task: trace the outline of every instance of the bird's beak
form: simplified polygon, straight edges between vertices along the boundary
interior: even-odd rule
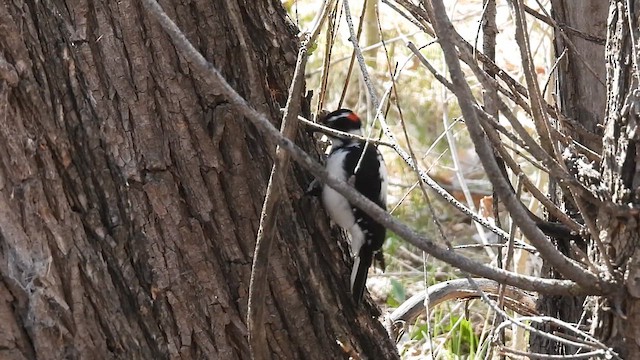
[[[327,117],[328,116],[330,112],[327,110],[322,110],[318,113],[317,118],[317,122],[325,126]]]
[[[326,120],[327,116],[330,112],[326,110],[321,110],[318,114],[316,118],[316,122],[321,125],[325,126],[326,124]],[[323,129],[313,128],[311,130],[312,133],[319,133],[324,134]]]

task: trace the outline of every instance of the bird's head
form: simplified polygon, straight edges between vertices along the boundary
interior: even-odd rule
[[[362,135],[362,132],[361,128],[362,124],[360,118],[352,111],[348,109],[340,109],[332,112],[326,115],[322,120],[322,124],[326,126],[337,130],[354,134],[358,135]]]

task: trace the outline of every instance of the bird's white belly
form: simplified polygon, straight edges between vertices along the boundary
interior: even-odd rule
[[[323,185],[322,198],[323,204],[329,215],[334,222],[344,229],[349,230],[355,223],[355,219],[349,203],[343,196],[327,185]],[[328,172],[343,181],[347,181],[347,175],[342,166],[347,152],[339,150],[331,155],[327,160],[326,168]]]

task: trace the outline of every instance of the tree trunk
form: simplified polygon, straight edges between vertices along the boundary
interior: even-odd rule
[[[604,128],[602,162],[602,185],[611,201],[611,206],[601,207],[598,212],[598,224],[602,240],[608,251],[608,255],[618,272],[619,281],[623,286],[620,293],[608,299],[598,299],[593,325],[594,333],[617,351],[625,359],[640,359],[640,246],[640,229],[638,225],[640,198],[640,133],[638,129],[640,117],[639,70],[638,39],[640,35],[638,20],[640,13],[640,2],[628,0],[611,1],[609,13],[606,55],[607,71],[607,109],[604,122]],[[603,259],[596,259],[601,263]]]
[[[564,36],[556,30],[554,42],[556,59],[561,57],[556,71],[557,83],[556,96],[559,107],[564,115],[577,121],[578,125],[563,123],[556,124],[565,133],[582,144],[586,144],[596,153],[601,153],[601,129],[597,126],[603,122],[606,97],[605,78],[604,43],[595,41],[584,34],[602,39],[606,38],[606,22],[608,10],[608,2],[597,0],[574,1],[568,0],[552,0],[552,10],[554,19],[563,29]],[[541,296],[538,302],[539,312],[573,323],[579,322],[583,314],[585,297],[555,296]],[[532,351],[550,354],[576,353],[574,349],[550,340],[534,333],[530,339]],[[579,212],[571,202],[561,196],[557,183],[551,179],[550,184],[550,194],[571,217],[580,218]],[[557,247],[568,256],[572,256],[568,243],[558,243]],[[559,277],[553,269],[543,266],[543,276]],[[548,324],[540,325],[541,329],[547,332],[552,331]],[[594,208],[587,215],[595,219],[596,213]],[[587,244],[578,244],[585,252]],[[577,34],[570,29],[578,30],[582,35]]]
[[[635,1],[578,1],[552,0],[556,22],[581,31],[583,36],[564,31],[582,56],[577,56],[563,37],[556,33],[557,56],[567,47],[567,53],[558,66],[558,90],[562,112],[579,123],[578,127],[562,124],[563,131],[601,156],[600,169],[601,177],[586,185],[608,205],[589,208],[585,215],[597,220],[597,229],[616,272],[613,277],[623,286],[621,292],[608,297],[594,297],[593,301],[587,301],[583,298],[545,297],[541,300],[542,312],[566,321],[591,326],[590,332],[625,359],[634,359],[640,357],[640,265],[640,251],[637,245],[640,239],[637,207],[639,203],[640,173],[637,163],[640,159],[636,145],[640,137],[638,131],[638,87],[637,66],[639,60],[637,46],[640,33],[637,22],[640,12]],[[532,351],[550,354],[567,353],[574,351],[536,336],[531,336]],[[591,260],[606,272],[605,259],[596,252],[592,241],[584,246],[589,252]],[[593,39],[585,39],[584,34],[607,39],[606,46]],[[573,210],[566,199],[559,199],[568,211]],[[583,159],[582,165],[588,167],[589,160]],[[636,44],[635,52],[631,44]]]
[[[128,0],[103,2],[54,0],[50,1],[9,2],[0,8],[0,293],[0,359],[150,358],[249,359],[246,323],[248,285],[260,211],[272,161],[273,143],[264,138],[195,73],[139,1]],[[345,358],[345,349],[351,348],[368,358],[396,358],[396,351],[370,305],[354,306],[348,291],[348,251],[344,241],[336,242],[338,231],[331,232],[325,214],[316,200],[302,196],[310,177],[297,166],[291,166],[279,214],[277,237],[270,256],[269,296],[265,299],[268,343],[274,359],[312,359]],[[270,115],[277,126],[297,54],[295,30],[278,1],[175,1],[160,4],[196,47],[255,108]],[[312,140],[301,130],[296,141],[308,149],[315,149]]]

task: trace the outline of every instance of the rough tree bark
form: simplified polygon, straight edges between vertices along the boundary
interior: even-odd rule
[[[247,292],[259,215],[272,161],[273,144],[262,137],[188,66],[138,0],[98,2],[81,0],[10,2],[0,6],[0,327],[0,359],[124,358],[186,358],[233,359],[249,357],[246,326]],[[278,236],[272,249],[267,306],[267,336],[274,359],[313,359],[342,358],[349,347],[369,358],[397,358],[396,350],[369,304],[356,309],[348,292],[347,248],[331,230],[318,201],[301,196],[310,178],[296,166],[292,166],[278,220]],[[160,3],[193,43],[255,108],[269,114],[277,124],[295,63],[297,30],[289,23],[279,1],[174,1]],[[308,149],[315,148],[310,138],[301,130],[296,140]]]
[[[618,0],[607,2],[595,0],[579,1],[554,0],[552,4],[556,20],[588,35],[606,39],[606,44],[571,33],[564,32],[583,56],[579,57],[570,48],[558,68],[560,106],[565,114],[578,121],[583,129],[562,124],[565,132],[601,156],[600,167],[600,178],[593,178],[589,171],[583,173],[595,195],[605,201],[605,206],[589,208],[586,215],[597,220],[597,230],[616,271],[613,276],[621,286],[620,293],[586,302],[584,298],[570,298],[544,297],[542,301],[543,312],[570,322],[577,322],[583,317],[583,324],[591,326],[591,332],[625,359],[635,359],[640,357],[640,263],[638,216],[640,177],[638,149],[636,145],[640,139],[638,131],[638,64],[639,60],[637,46],[640,33],[637,22],[640,4],[635,1]],[[532,351],[551,354],[569,352],[573,350],[532,336]],[[602,258],[595,253],[593,242],[584,245],[590,252],[592,262],[599,265],[602,271],[606,270]],[[568,46],[564,38],[556,34],[557,56]],[[588,160],[582,162],[583,169],[589,169]]]
[[[606,39],[606,23],[609,4],[605,1],[595,0],[576,1],[566,0],[551,0],[553,16],[558,25],[562,27],[563,36],[556,28],[554,41],[556,57],[561,57],[556,71],[557,87],[554,95],[557,103],[563,114],[579,123],[580,128],[565,123],[557,124],[562,131],[597,153],[601,153],[601,143],[602,129],[597,126],[603,122],[605,109],[606,96],[605,79],[604,42],[596,42],[593,38]],[[577,323],[583,314],[585,297],[553,296],[540,296],[538,304],[539,312],[570,322]],[[531,338],[532,351],[550,354],[575,353],[576,350],[532,333]],[[551,181],[550,192],[555,201],[570,215],[577,219],[580,215],[572,204],[560,195],[557,182]],[[558,248],[568,256],[572,256],[568,243],[557,243]],[[544,265],[542,274],[546,276],[558,277],[554,270]],[[591,208],[588,216],[595,218],[597,209]],[[549,325],[540,325],[544,331],[551,331]],[[571,28],[580,31],[582,35],[572,32]],[[585,244],[577,244],[586,251]]]
[[[640,82],[640,66],[639,45],[640,29],[638,21],[640,14],[640,2],[632,0],[611,0],[607,28],[606,63],[607,86],[601,170],[602,178],[602,186],[611,201],[609,206],[599,208],[597,221],[602,240],[608,250],[608,254],[617,270],[622,289],[615,297],[598,300],[592,327],[596,335],[619,352],[624,359],[640,359],[640,246],[640,229],[638,225],[640,210],[640,133],[638,129],[640,117],[640,96],[638,89]]]

